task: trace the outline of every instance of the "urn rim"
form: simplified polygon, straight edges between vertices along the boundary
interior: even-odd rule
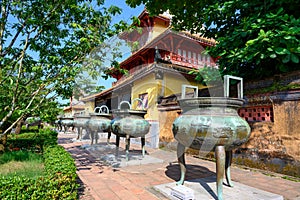
[[[147,112],[147,110],[143,110],[127,109],[116,109],[111,111],[113,112],[111,113],[116,114],[126,114],[124,113],[133,114],[146,114]]]
[[[222,97],[199,97],[195,98],[190,98],[177,100],[180,107],[205,107],[212,106],[229,107],[238,108],[242,107],[245,102],[245,100],[240,98]]]
[[[94,116],[107,117],[111,117],[111,114],[105,113],[89,113],[90,116]]]
[[[75,117],[76,119],[81,118],[90,118],[90,115],[76,115]]]
[[[75,118],[73,117],[62,117],[59,119],[64,120],[73,120]]]

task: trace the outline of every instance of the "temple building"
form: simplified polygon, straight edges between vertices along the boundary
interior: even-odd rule
[[[192,72],[206,66],[217,68],[216,59],[205,54],[205,48],[215,45],[215,41],[184,31],[177,32],[172,29],[172,17],[167,13],[152,17],[145,9],[138,17],[140,19],[139,30],[124,33],[120,35],[121,39],[126,41],[131,47],[131,55],[119,63],[120,69],[127,70],[128,74],[123,74],[118,70],[113,70],[110,75],[116,79],[111,87],[99,93],[88,96],[81,99],[85,104],[85,112],[93,112],[96,106],[107,105],[110,110],[117,109],[121,101],[127,101],[131,103],[133,109],[147,109],[145,119],[149,121],[151,125],[150,131],[146,136],[146,145],[155,148],[159,147],[159,143],[166,144],[174,140],[172,132],[172,125],[175,118],[180,114],[181,110],[176,100],[184,97],[211,96],[206,86],[199,83],[195,80],[195,76]],[[295,72],[277,75],[257,81],[248,81],[244,83],[244,92],[245,106],[239,110],[239,115],[249,122],[252,130],[250,138],[237,152],[245,152],[242,156],[246,155],[253,159],[258,158],[264,162],[271,162],[280,160],[280,166],[299,166],[294,163],[300,163],[300,139],[298,131],[300,127],[300,104],[300,70]],[[221,96],[223,88],[209,88]],[[67,107],[65,112],[73,113],[76,106]],[[141,99],[143,103],[135,100],[137,98]],[[81,105],[78,109],[82,110]]]
[[[198,96],[198,90],[207,87],[200,84],[195,81],[195,75],[191,74],[191,71],[196,70],[205,66],[216,67],[215,59],[204,53],[205,47],[215,45],[214,40],[201,37],[196,34],[191,34],[185,31],[179,32],[172,30],[171,23],[171,16],[166,13],[156,16],[150,16],[146,9],[138,17],[140,20],[140,29],[129,33],[127,32],[121,34],[120,38],[128,42],[131,46],[131,55],[120,63],[120,68],[129,72],[125,75],[121,74],[118,70],[112,72],[110,75],[116,79],[111,88],[96,94],[80,99],[86,103],[88,111],[92,112],[95,106],[107,105],[112,110],[118,108],[119,102],[126,101],[133,103],[132,108],[137,109],[145,108],[148,111],[145,117],[151,124],[150,133],[146,135],[146,143],[152,147],[158,148],[159,138],[163,137],[160,133],[162,133],[166,123],[172,123],[172,118],[162,118],[162,114],[159,110],[159,105],[166,97],[170,97],[174,96],[181,99],[181,95]],[[137,101],[131,102],[137,98],[141,99],[143,103]],[[181,94],[183,90],[185,94]]]

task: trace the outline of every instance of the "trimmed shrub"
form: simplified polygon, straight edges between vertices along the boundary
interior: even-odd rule
[[[41,152],[43,151],[44,146],[57,144],[57,132],[53,131],[49,129],[41,129],[38,133],[34,132],[29,132],[21,134],[15,135],[9,135],[8,139],[7,140],[7,145],[6,145],[9,149],[10,150],[21,150],[19,149],[25,150]]]
[[[39,141],[42,145],[44,149],[43,156],[44,156],[45,172],[43,176],[35,178],[27,178],[23,176],[18,176],[8,177],[0,176],[0,199],[6,200],[11,199],[34,200],[53,200],[57,199],[70,200],[77,199],[77,190],[79,186],[76,181],[77,176],[76,171],[76,167],[72,158],[69,153],[64,150],[64,148],[56,144],[49,145],[54,141],[53,137],[55,134],[55,144],[57,140],[57,134],[53,133],[53,130],[51,134],[49,131],[45,131],[44,139],[41,137],[44,133],[39,135]],[[13,144],[22,144],[17,142]],[[32,142],[31,144],[36,144],[36,142]],[[50,137],[49,137],[45,135],[50,134]]]

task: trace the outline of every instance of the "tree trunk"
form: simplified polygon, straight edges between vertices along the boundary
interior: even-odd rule
[[[0,140],[0,153],[3,153],[5,150],[7,139],[7,134],[3,135],[1,135]]]
[[[20,134],[22,126],[22,121],[24,120],[20,120],[17,124],[15,131],[15,134]]]

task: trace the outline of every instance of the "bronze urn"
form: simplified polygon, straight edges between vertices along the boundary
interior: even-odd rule
[[[98,132],[103,131],[108,133],[108,137],[107,141],[108,145],[110,140],[111,134],[111,120],[112,116],[109,112],[109,110],[107,106],[103,105],[104,106],[97,107],[94,109],[94,113],[90,113],[90,120],[88,120],[87,125],[91,133],[91,143],[92,145],[95,138],[95,143],[97,143],[98,137]],[[98,111],[98,112],[95,111],[99,110]]]
[[[87,133],[86,135],[89,135],[89,129],[87,125],[88,125],[88,122],[90,118],[90,115],[86,114],[83,112],[79,113],[76,113],[74,116],[74,127],[78,129],[77,130],[78,134],[76,139],[78,140],[83,138],[82,134],[83,130],[84,129],[85,129]]]
[[[119,143],[120,137],[125,137],[126,139],[126,160],[130,159],[129,158],[129,156],[130,138],[132,138],[141,137],[142,153],[143,157],[145,154],[145,135],[149,132],[150,126],[149,122],[143,118],[147,111],[143,109],[141,110],[132,109],[130,103],[126,101],[124,101],[120,103],[119,109],[113,110],[112,112],[113,114],[113,118],[111,127],[112,131],[116,136],[116,144],[117,148],[119,147]],[[127,105],[129,106],[123,106],[123,104]],[[140,99],[135,99],[134,101]]]
[[[244,104],[244,100],[239,96],[241,98],[231,98],[226,95],[228,97],[201,97],[177,100],[182,111],[181,115],[173,121],[173,127],[172,129],[174,137],[178,142],[177,151],[177,156],[181,171],[181,176],[177,184],[183,184],[185,179],[186,167],[184,155],[186,147],[206,152],[213,151],[215,152],[217,176],[217,195],[219,200],[222,200],[223,188],[223,183],[224,171],[229,186],[233,186],[230,176],[230,169],[232,157],[232,150],[238,147],[246,142],[250,135],[250,128],[247,122],[237,114],[238,109]],[[238,94],[243,94],[240,90]]]

